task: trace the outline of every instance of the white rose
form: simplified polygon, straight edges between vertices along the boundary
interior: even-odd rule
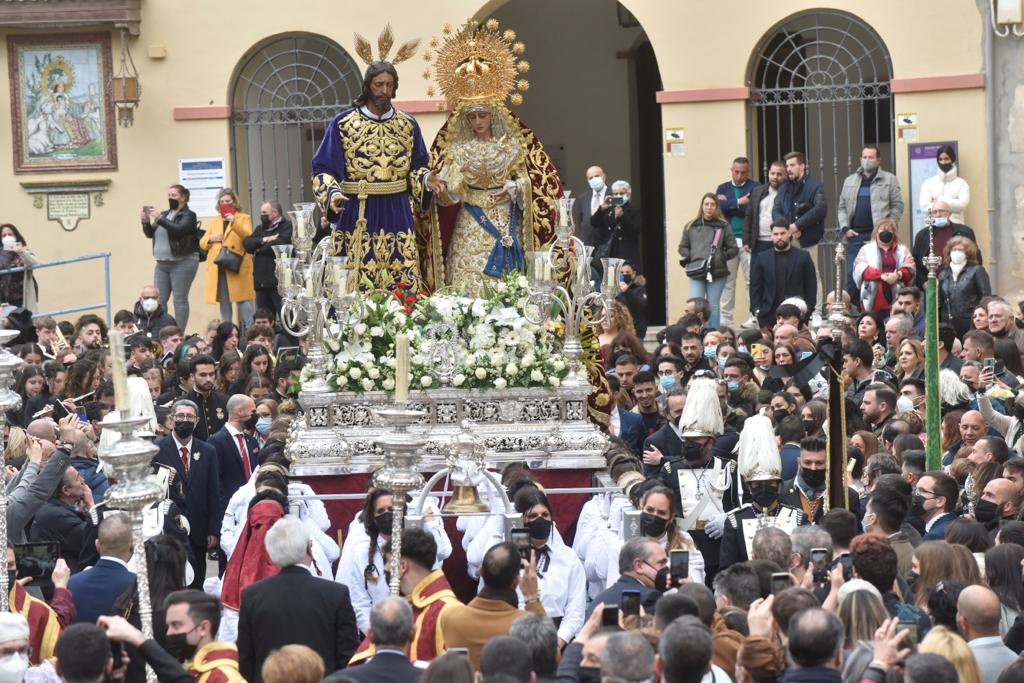
[[[561,360],[555,360],[553,363],[553,367],[556,372],[561,372],[566,368],[565,363]]]
[[[338,372],[341,374],[347,373],[348,369],[348,364],[344,362],[338,362],[336,367]]]
[[[388,357],[386,360],[386,365],[391,368],[395,368],[396,366],[396,358],[392,356],[393,357]]]
[[[513,363],[509,363],[505,368],[505,374],[511,377],[517,376],[519,370],[517,366]]]
[[[522,367],[526,368],[530,367],[535,364],[536,360],[535,356],[531,353],[527,353],[523,358],[521,362]]]
[[[461,386],[465,383],[466,379],[465,375],[460,373],[454,376],[452,380],[452,384],[457,387]]]
[[[500,377],[495,379],[494,383],[494,387],[499,390],[504,390],[507,386],[507,381],[503,378]]]
[[[556,376],[551,376],[549,379],[549,383],[551,386],[556,388],[560,386],[560,379]]]
[[[362,375],[362,371],[359,367],[354,367],[349,370],[349,376],[353,379],[358,380]]]
[[[538,369],[534,369],[531,373],[530,377],[532,381],[537,382],[543,382],[544,378],[544,375],[542,371]]]
[[[371,391],[374,387],[374,383],[371,379],[367,378],[363,378],[361,381],[361,385],[364,391]]]
[[[430,375],[425,375],[421,377],[420,383],[424,388],[431,387],[433,380]]]
[[[373,326],[370,330],[370,335],[373,337],[382,337],[384,334],[384,329],[379,326]]]
[[[474,372],[476,378],[481,380],[485,379],[487,375],[487,370],[482,367],[477,367]]]
[[[418,365],[422,365],[424,362],[424,357],[420,354],[414,354],[411,359],[412,364]]]
[[[333,353],[337,353],[341,348],[340,342],[333,339],[328,339],[327,344]]]
[[[526,276],[521,275],[517,277],[516,282],[517,286],[524,288],[529,286],[529,282]]]
[[[368,378],[375,380],[380,377],[380,371],[375,367],[371,367],[367,372]]]
[[[395,380],[391,378],[388,378],[383,381],[382,385],[385,390],[390,391],[395,388]]]
[[[366,334],[368,327],[365,323],[360,322],[356,324],[353,328],[354,331],[357,336],[362,336]]]
[[[347,386],[348,382],[348,378],[344,376],[339,376],[337,380],[337,385],[338,383],[339,388],[343,388]]]
[[[503,281],[499,281],[495,287],[495,291],[499,293],[503,293],[507,291],[507,284]]]

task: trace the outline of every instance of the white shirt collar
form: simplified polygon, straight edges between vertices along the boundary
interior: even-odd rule
[[[374,114],[364,105],[359,107],[359,111],[364,115],[369,118],[376,121],[384,121],[392,118],[395,114],[395,108],[391,108],[381,116]]]
[[[176,450],[179,454],[182,448],[186,448],[191,453],[191,446],[192,440],[191,436],[188,444],[182,443],[178,438],[176,434],[172,430],[171,435],[176,445]]]
[[[243,434],[244,437],[244,431],[236,429],[230,422],[225,422],[225,427],[230,435],[233,439],[239,434]]]
[[[127,562],[116,557],[103,555],[105,556],[100,556],[100,560],[107,560],[114,563],[118,564],[122,566],[127,570],[134,573],[134,571]]]

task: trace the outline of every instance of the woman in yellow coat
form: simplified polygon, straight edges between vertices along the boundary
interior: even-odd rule
[[[205,303],[219,303],[221,321],[232,321],[232,303],[237,304],[238,317],[237,324],[244,330],[253,323],[253,300],[255,296],[253,273],[253,257],[243,248],[243,239],[253,233],[252,216],[241,212],[238,197],[232,189],[224,188],[217,195],[219,217],[212,220],[200,242],[200,248],[208,251],[205,280]],[[237,273],[217,265],[216,260],[224,246],[242,256],[241,265]]]

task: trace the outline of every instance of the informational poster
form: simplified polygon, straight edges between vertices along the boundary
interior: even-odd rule
[[[223,158],[179,159],[179,183],[188,189],[190,193],[189,206],[200,218],[216,216],[217,193],[223,188],[227,186],[226,179],[225,162]]]
[[[925,227],[925,217],[922,207],[918,205],[922,185],[927,178],[935,175],[938,171],[936,156],[939,148],[944,145],[948,145],[958,152],[958,145],[957,141],[917,143],[908,144],[909,161],[910,193],[904,193],[905,205],[912,207],[912,232],[914,236]]]
[[[665,128],[665,154],[672,156],[685,156],[685,128]]]
[[[896,119],[896,124],[898,135],[898,139],[903,142],[916,142],[918,138],[918,113],[898,113]]]

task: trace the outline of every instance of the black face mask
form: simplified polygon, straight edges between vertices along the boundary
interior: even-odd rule
[[[649,513],[643,512],[641,516],[641,534],[646,537],[657,538],[663,535],[668,527],[669,521],[655,515]]]
[[[393,513],[389,511],[380,514],[374,517],[374,523],[377,528],[378,532],[386,535],[390,535],[392,531],[393,521]]]
[[[919,518],[923,517],[926,512],[924,508],[925,498],[918,494],[913,494],[911,505],[909,512],[911,516]]]
[[[251,414],[244,424],[245,429],[250,430],[250,431],[255,429],[258,420],[258,416],[255,412]]]
[[[800,475],[803,481],[813,489],[817,489],[823,486],[825,482],[826,471],[825,469],[815,470],[811,470],[800,468]]]
[[[183,440],[188,439],[192,436],[195,426],[195,422],[179,421],[174,422],[174,432],[178,437],[178,438]]]
[[[178,210],[180,206],[179,200],[174,198],[168,198],[169,209],[172,211]]]
[[[885,244],[889,244],[893,241],[894,237],[894,233],[890,231],[881,231],[878,235],[879,241]]]
[[[952,169],[954,164],[950,162],[951,163],[938,163],[939,168],[943,173],[947,173]]]
[[[761,488],[751,489],[751,501],[761,509],[767,509],[777,502],[779,495],[777,491],[771,488]]]
[[[552,521],[543,517],[539,517],[524,525],[530,532],[531,539],[542,541],[547,541],[550,536],[552,527]]]
[[[622,277],[622,281],[627,284],[631,283],[633,280],[633,276],[629,274],[623,274]]]
[[[704,446],[698,442],[690,440],[683,440],[681,452],[683,456],[688,462],[695,463],[702,461],[704,458]]]
[[[976,520],[986,525],[997,520],[1000,514],[999,507],[995,503],[985,500],[979,500],[975,505],[975,510],[974,512]]]
[[[174,658],[180,662],[185,662],[191,660],[197,651],[199,645],[189,643],[187,640],[188,633],[179,633],[181,634],[165,635],[164,647]]]
[[[579,683],[601,683],[602,679],[602,675],[600,667],[580,667],[578,670],[578,679]]]
[[[817,431],[817,423],[813,420],[803,420],[803,425],[806,433],[809,435]]]
[[[779,410],[774,410],[772,414],[776,424],[780,423],[784,418],[789,416],[790,412],[787,410],[781,409]]]
[[[670,570],[671,569],[667,566],[658,569],[654,579],[654,590],[663,593],[668,590],[669,586]]]
[[[265,229],[269,227],[271,223],[270,218],[267,214],[261,214],[260,219],[261,223],[261,227]]]

